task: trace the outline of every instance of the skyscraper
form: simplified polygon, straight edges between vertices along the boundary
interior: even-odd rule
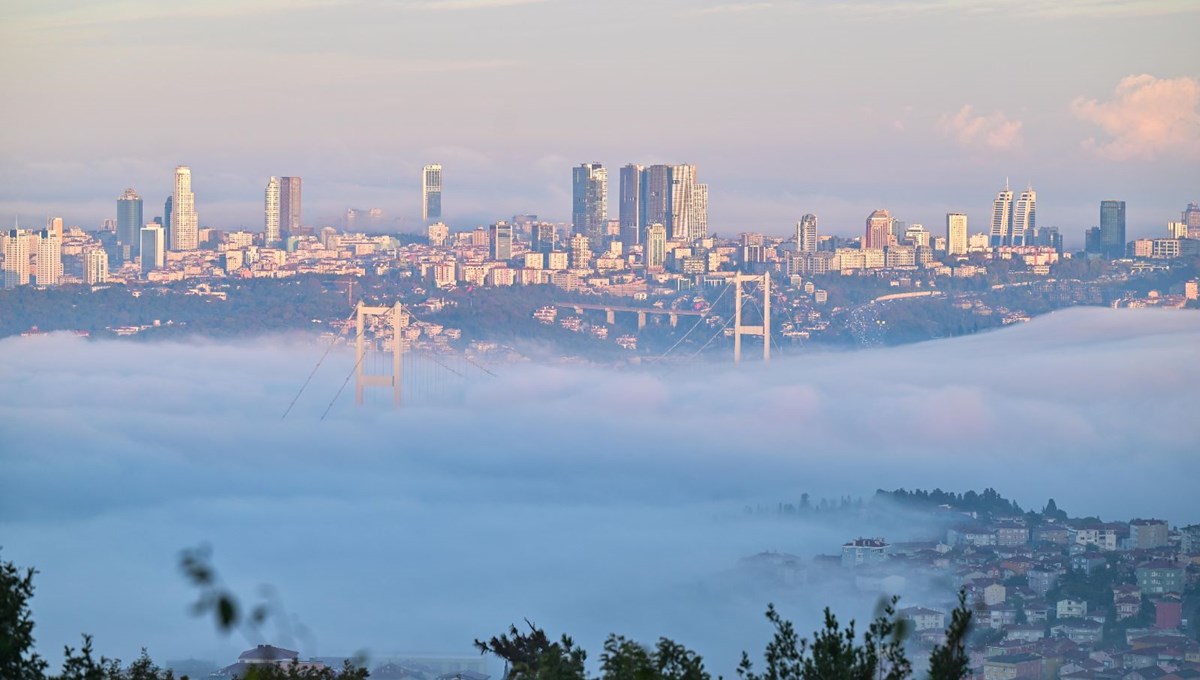
[[[147,224],[140,231],[140,268],[143,273],[163,268],[165,262],[165,233],[163,228],[156,224]]]
[[[281,186],[278,178],[271,176],[265,190],[264,211],[264,242],[268,247],[276,245],[280,242],[280,214]]]
[[[665,265],[667,233],[664,225],[660,223],[655,223],[646,228],[645,259],[646,268],[650,271],[661,271]]]
[[[63,269],[61,245],[63,240],[48,229],[42,231],[37,238],[36,273],[36,283],[40,286],[51,286],[59,284]]]
[[[164,243],[166,248],[169,249],[172,242],[171,216],[173,212],[173,199],[169,195],[164,204],[164,214],[162,220],[162,225],[164,229],[164,235],[165,239]]]
[[[593,243],[601,243],[607,227],[607,170],[599,163],[585,163],[573,169],[572,193],[573,197],[572,226],[573,234],[581,234],[588,237]]]
[[[888,246],[892,227],[892,219],[889,211],[885,209],[880,209],[872,212],[867,218],[864,238],[862,244],[863,249],[880,249]]]
[[[1187,234],[1187,238],[1194,239],[1200,239],[1200,206],[1196,203],[1189,203],[1185,210],[1181,214],[1181,222],[1186,225]]]
[[[442,215],[442,166],[438,164],[424,165],[422,176],[422,219],[427,221],[440,219]]]
[[[47,229],[55,236],[61,239],[63,236],[64,226],[62,217],[54,217],[47,220]]]
[[[708,184],[696,183],[693,187],[693,194],[691,204],[690,229],[690,241],[697,241],[708,237]]]
[[[1012,215],[1009,245],[1016,246],[1022,246],[1029,245],[1029,239],[1036,230],[1036,193],[1031,186],[1021,193],[1015,204]]]
[[[129,262],[138,256],[139,252],[138,232],[143,224],[143,201],[133,188],[127,188],[117,201],[117,244],[121,263]]]
[[[301,229],[301,213],[302,181],[301,177],[280,177],[279,207],[280,211],[280,238],[285,240],[290,237],[298,235]]]
[[[1006,188],[999,193],[994,201],[989,241],[989,245],[994,248],[1010,244],[1010,237],[1012,225],[1013,193],[1006,182]]]
[[[693,214],[693,195],[695,188],[695,165],[681,164],[670,166],[670,210],[667,227],[672,241],[685,241],[691,239],[691,222]]]
[[[968,248],[968,219],[966,214],[960,213],[947,213],[946,218],[946,232],[947,254],[951,256],[966,255]]]
[[[656,224],[667,225],[671,208],[671,173],[670,166],[664,165],[653,165],[643,170],[641,174],[642,187],[639,199],[640,221],[641,227],[644,231],[649,225]]]
[[[1100,244],[1104,257],[1111,259],[1124,258],[1126,245],[1126,205],[1124,201],[1112,200],[1103,200],[1100,206],[1100,225],[1099,230]]]
[[[491,259],[498,261],[509,261],[512,257],[513,227],[509,222],[501,221],[491,225],[489,234],[490,250]]]
[[[172,209],[170,221],[171,250],[181,251],[197,250],[199,243],[198,217],[195,207],[194,196],[192,188],[190,167],[185,166],[177,166],[175,173],[174,190],[172,196]]]
[[[817,224],[817,217],[812,214],[805,214],[796,225],[796,250],[799,252],[816,252],[818,239]]]
[[[544,222],[538,222],[532,226],[532,249],[537,252],[546,253],[553,251],[556,239],[555,228],[554,223]]]
[[[641,243],[642,217],[641,197],[643,189],[642,184],[643,167],[640,165],[628,164],[620,169],[619,180],[619,214],[621,241],[626,250],[630,247]]]
[[[23,229],[15,228],[4,233],[3,242],[4,261],[3,263],[4,285],[6,289],[30,284],[30,233]]]

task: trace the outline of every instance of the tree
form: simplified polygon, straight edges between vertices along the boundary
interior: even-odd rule
[[[666,638],[660,638],[656,647],[652,650],[635,641],[613,634],[606,640],[601,658],[601,680],[710,680],[710,676],[704,667],[701,657],[685,647]]]
[[[883,605],[881,612],[871,624],[859,645],[853,619],[843,631],[830,608],[824,610],[825,627],[814,634],[812,642],[798,637],[792,623],[782,618],[771,604],[765,616],[775,625],[776,633],[764,652],[765,672],[761,675],[754,672],[748,655],[744,653],[737,672],[743,680],[902,680],[911,676],[911,666],[903,647],[903,638],[906,631],[905,621],[896,617],[895,606],[899,598],[894,598]]]
[[[959,605],[952,613],[951,623],[947,629],[945,642],[934,647],[930,657],[930,680],[957,680],[967,677],[969,672],[969,660],[965,648],[965,641],[970,629],[972,612],[967,603],[965,590],[959,590]]]
[[[575,646],[573,640],[564,634],[558,642],[551,642],[543,630],[526,620],[530,633],[523,633],[511,624],[508,632],[492,638],[486,642],[476,639],[473,645],[483,653],[491,653],[503,659],[506,664],[506,675],[509,680],[585,680],[584,664],[587,652]]]
[[[0,677],[13,680],[41,680],[47,664],[33,650],[35,640],[33,635],[34,623],[29,608],[29,601],[33,595],[33,577],[36,571],[30,567],[23,571],[10,562],[0,560]]]

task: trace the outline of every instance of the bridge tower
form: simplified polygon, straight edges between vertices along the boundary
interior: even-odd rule
[[[402,399],[402,364],[403,340],[401,336],[402,320],[402,307],[399,302],[390,307],[364,305],[360,300],[356,308],[356,365],[355,369],[356,383],[356,403],[361,406],[364,402],[364,392],[366,387],[383,387],[392,389],[394,405],[400,407]],[[367,317],[390,317],[389,321],[393,331],[391,352],[392,358],[391,374],[368,374],[364,365],[366,351],[364,333],[365,321]]]
[[[769,362],[770,356],[771,325],[770,318],[770,276],[768,272],[760,275],[737,273],[733,278],[735,286],[734,351],[734,360],[736,365],[741,362],[742,335],[761,336],[763,340],[763,362]],[[757,283],[762,295],[762,325],[742,325],[743,283]]]

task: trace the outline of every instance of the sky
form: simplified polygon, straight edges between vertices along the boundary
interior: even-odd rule
[[[1061,227],[1070,245],[1097,222],[1101,199],[1127,200],[1130,237],[1163,235],[1188,202],[1200,200],[1200,0],[973,0],[838,1],[834,0],[287,0],[213,0],[197,3],[8,0],[0,10],[0,88],[7,102],[0,132],[0,213],[36,227],[50,214],[90,229],[115,216],[115,200],[128,185],[145,196],[147,220],[160,213],[178,163],[192,167],[200,223],[219,228],[261,228],[263,193],[269,175],[304,177],[304,222],[335,225],[347,207],[384,209],[389,229],[419,230],[420,167],[434,161],[444,165],[446,220],[463,229],[528,212],[556,222],[570,220],[570,167],[595,160],[610,167],[610,214],[616,214],[616,169],[625,163],[692,162],[710,189],[710,229],[727,237],[748,230],[786,236],[803,213],[818,214],[823,233],[858,235],[870,210],[887,207],[900,219],[941,231],[946,211],[967,212],[973,230],[983,230],[995,194],[1006,182],[1039,190],[1038,223]]]
[[[769,366],[713,362],[654,369],[518,364],[494,367],[496,378],[476,381],[452,398],[393,411],[381,406],[353,407],[348,391],[320,418],[354,361],[342,351],[332,353],[285,421],[280,417],[323,350],[309,339],[284,337],[238,342],[147,343],[87,340],[64,334],[0,339],[0,558],[39,569],[33,606],[39,647],[57,665],[61,647],[93,632],[99,652],[129,660],[145,645],[156,660],[196,657],[229,662],[254,639],[222,636],[187,612],[196,596],[175,569],[179,550],[207,543],[226,583],[245,600],[257,601],[259,584],[269,584],[285,606],[292,633],[268,630],[261,639],[312,654],[470,653],[470,642],[528,618],[555,634],[567,632],[595,653],[609,631],[650,642],[665,634],[702,652],[715,672],[730,677],[741,650],[760,651],[770,634],[761,612],[772,600],[805,631],[815,629],[821,605],[832,605],[844,616],[869,614],[874,598],[828,589],[775,590],[738,571],[739,559],[770,549],[810,558],[863,534],[901,540],[925,535],[930,527],[897,512],[887,527],[856,521],[790,522],[744,510],[800,500],[870,495],[878,488],[996,489],[1026,508],[1040,509],[1050,497],[1071,514],[1115,520],[1158,516],[1177,526],[1200,522],[1194,497],[1200,425],[1195,417],[1200,317],[1176,311],[1074,308],[994,332],[905,346],[776,358]],[[905,602],[930,605],[928,585],[912,584]]]

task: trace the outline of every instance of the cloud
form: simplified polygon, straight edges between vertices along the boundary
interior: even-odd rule
[[[149,343],[85,340],[64,336],[0,339],[0,411],[0,526],[5,558],[40,568],[35,608],[39,642],[50,656],[82,631],[95,632],[100,651],[131,659],[144,644],[156,658],[236,656],[242,641],[222,641],[184,613],[191,594],[172,569],[176,550],[208,540],[230,585],[247,595],[259,581],[273,584],[318,640],[302,653],[344,654],[366,646],[376,655],[423,649],[469,652],[469,642],[527,616],[554,632],[570,632],[591,650],[612,630],[648,641],[665,634],[697,648],[716,671],[729,673],[742,649],[756,651],[767,637],[761,608],[774,599],[807,630],[830,601],[847,616],[868,613],[874,598],[821,587],[783,592],[736,573],[739,558],[768,549],[811,557],[857,535],[918,536],[932,529],[905,517],[813,523],[784,521],[744,510],[813,498],[869,495],[876,487],[996,488],[1029,508],[1051,497],[1070,512],[1113,518],[1160,516],[1179,524],[1197,521],[1191,490],[1200,468],[1193,451],[1200,429],[1191,412],[1200,366],[1193,360],[1200,322],[1195,314],[1150,310],[1075,309],[993,333],[887,349],[804,353],[735,369],[727,361],[626,370],[529,364],[495,367],[500,377],[474,383],[448,399],[395,411],[379,403],[356,410],[347,391],[324,422],[318,418],[354,363],[344,352],[332,353],[285,422],[278,418],[323,350],[304,337]]]
[[[1019,121],[1011,120],[1001,111],[986,115],[977,115],[971,105],[965,105],[954,114],[943,115],[939,121],[942,132],[953,138],[962,147],[972,149],[1007,150],[1020,147],[1022,143],[1021,129],[1023,124]]]
[[[1084,146],[1107,158],[1114,160],[1150,160],[1161,155],[1200,158],[1200,81],[1187,77],[1162,79],[1146,74],[1124,77],[1114,89],[1113,98],[1105,102],[1079,97],[1072,101],[1071,109],[1076,117],[1101,128],[1107,136],[1107,140],[1087,139]]]
[[[883,2],[830,2],[828,6],[839,11],[866,17],[897,14],[928,15],[942,14],[999,15],[1045,19],[1152,17],[1200,13],[1200,5],[1174,0],[1076,0],[1071,2],[1047,3],[1040,0],[981,0],[965,4],[956,0],[895,0]]]
[[[729,2],[702,7],[691,10],[689,13],[693,15],[720,15],[737,14],[754,11],[768,9],[774,6],[773,2],[746,1],[744,2]]]

